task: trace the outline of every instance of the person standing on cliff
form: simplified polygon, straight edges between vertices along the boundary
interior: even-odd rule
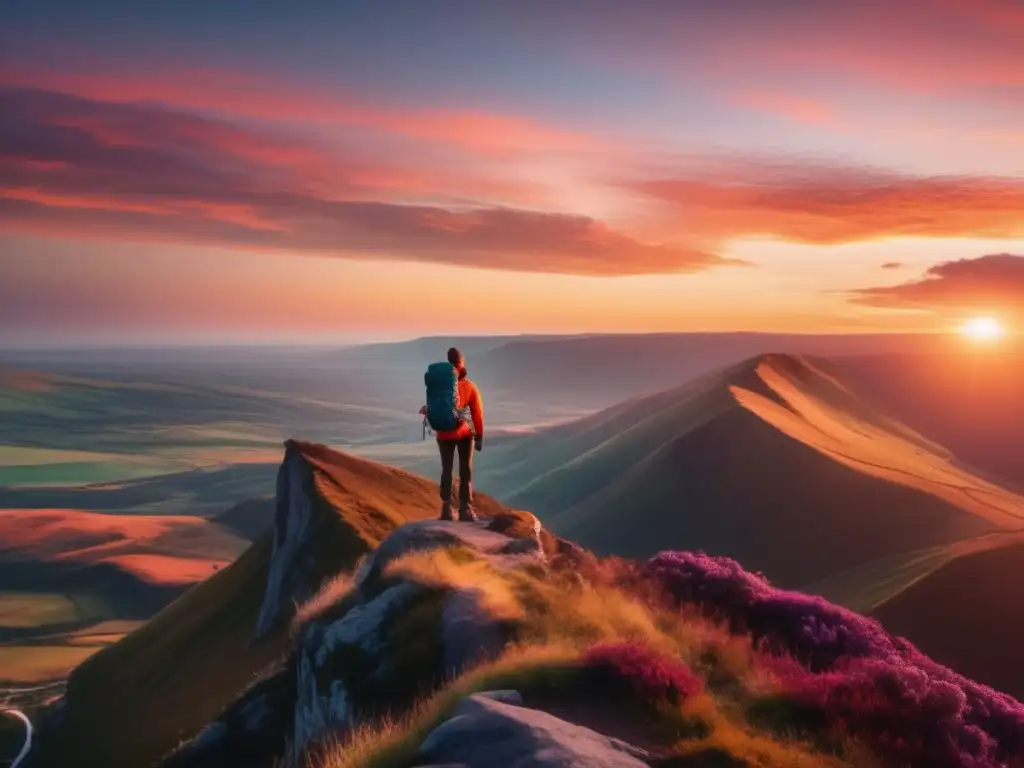
[[[448,350],[447,363],[436,363],[429,366],[424,378],[427,391],[427,404],[419,411],[435,433],[441,459],[440,496],[442,500],[441,520],[452,520],[452,497],[454,460],[457,452],[459,460],[459,521],[474,521],[478,518],[473,506],[472,476],[473,450],[481,451],[483,446],[484,422],[483,400],[479,388],[468,378],[465,360],[461,352],[454,347]]]

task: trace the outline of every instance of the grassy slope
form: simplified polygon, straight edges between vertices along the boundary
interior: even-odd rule
[[[564,508],[567,502],[574,503],[607,487],[621,468],[654,451],[675,437],[701,425],[731,405],[729,395],[718,385],[723,374],[717,373],[646,398],[629,400],[580,420],[541,431],[532,435],[496,438],[488,447],[478,473],[481,481],[493,494],[541,514],[547,514]],[[739,373],[739,368],[728,369],[725,375]]]
[[[496,446],[498,451],[527,457],[494,480],[485,476],[484,485],[501,493],[521,486],[508,497],[511,503],[538,511],[553,530],[601,553],[643,556],[665,548],[698,549],[733,556],[787,586],[801,585],[888,555],[944,544],[1008,526],[1020,526],[1024,500],[962,471],[939,446],[869,410],[824,368],[793,357],[772,356],[735,367],[672,391],[623,405],[583,421]]]
[[[130,759],[132,765],[146,765],[210,722],[261,670],[281,657],[286,643],[286,627],[252,646],[248,645],[265,590],[272,539],[268,533],[234,563],[189,591],[136,631],[89,659],[69,678],[67,716],[40,752],[45,767]],[[349,532],[347,548],[318,554],[332,559],[331,572],[354,566],[355,560],[402,522],[437,514],[436,486],[424,479],[308,444],[297,445],[313,468],[318,510],[336,517]],[[502,508],[485,497],[478,498],[481,510],[494,512]]]
[[[872,612],[891,633],[907,637],[931,657],[980,682],[987,684],[1024,699],[1024,670],[1020,663],[1020,650],[1024,645],[1024,619],[1019,608],[1024,602],[1024,535],[1011,535],[971,548],[953,556],[877,605]]]
[[[449,682],[409,711],[369,723],[321,750],[311,749],[310,768],[400,768],[414,763],[419,745],[433,727],[446,718],[460,698],[476,691],[514,688],[523,694],[526,705],[641,746],[664,760],[677,755],[680,765],[757,765],[781,768],[837,768],[850,765],[875,766],[878,762],[839,737],[821,739],[834,754],[827,754],[792,733],[773,732],[751,725],[749,711],[757,701],[772,697],[782,686],[767,672],[748,638],[730,636],[720,628],[693,615],[645,605],[634,596],[604,582],[602,576],[587,572],[585,588],[579,589],[580,563],[555,561],[555,571],[541,579],[524,571],[495,571],[466,550],[411,553],[389,565],[387,572],[438,589],[473,587],[485,595],[484,604],[492,615],[515,623],[516,642],[502,656]],[[629,664],[631,673],[640,674],[649,663],[651,688],[642,690],[584,669],[593,646],[631,642],[640,638],[644,644],[639,664]],[[429,645],[438,628],[425,619],[416,635],[419,646]],[[418,651],[393,638],[396,665]],[[688,685],[677,689],[678,699],[663,698],[668,679]]]

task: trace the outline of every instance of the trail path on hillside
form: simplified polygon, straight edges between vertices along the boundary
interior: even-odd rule
[[[11,768],[18,768],[28,755],[31,748],[33,732],[33,728],[31,723],[27,716],[19,710],[15,709],[0,709],[0,714],[8,716],[21,721],[25,728],[25,740],[21,750],[15,758],[9,764]]]

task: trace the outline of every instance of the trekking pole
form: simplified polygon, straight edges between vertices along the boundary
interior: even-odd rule
[[[423,436],[422,438],[424,442],[426,438],[426,436],[428,423],[426,417],[424,417],[422,424]]]

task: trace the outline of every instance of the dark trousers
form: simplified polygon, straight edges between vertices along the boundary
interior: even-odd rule
[[[473,437],[468,437],[461,440],[437,440],[441,457],[442,471],[440,486],[440,495],[442,500],[447,503],[451,502],[453,479],[453,468],[456,451],[458,452],[460,485],[459,498],[460,509],[468,507],[472,501],[472,477]]]

